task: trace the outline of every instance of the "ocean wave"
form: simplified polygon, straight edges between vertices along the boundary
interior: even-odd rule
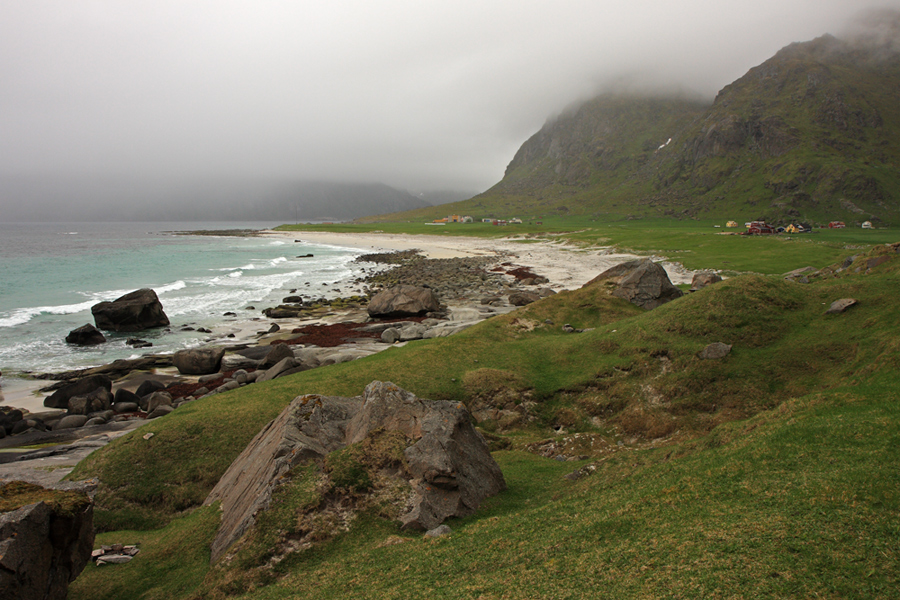
[[[184,280],[179,280],[175,282],[155,289],[157,295],[163,294],[168,292],[177,291],[183,289],[188,286]]]
[[[31,307],[13,310],[6,313],[0,319],[0,327],[12,327],[24,324],[41,314],[65,315],[78,313],[89,309],[98,302],[90,300],[81,303],[65,305],[55,306]]]

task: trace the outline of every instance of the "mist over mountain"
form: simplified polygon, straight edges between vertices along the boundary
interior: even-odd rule
[[[900,224],[900,53],[900,16],[894,11],[871,12],[843,40],[829,34],[807,42],[791,44],[719,91],[713,102],[675,95],[607,92],[548,120],[544,126],[521,146],[509,164],[501,181],[480,195],[445,210],[482,215],[592,215],[599,218],[652,217],[795,220],[825,223],[831,220]]]
[[[430,204],[406,192],[378,183],[349,183],[316,181],[186,180],[157,181],[129,178],[75,176],[69,177],[8,176],[0,179],[0,195],[6,208],[2,217],[4,221],[248,221],[271,220],[281,222],[314,221],[344,221],[366,216],[426,207]]]

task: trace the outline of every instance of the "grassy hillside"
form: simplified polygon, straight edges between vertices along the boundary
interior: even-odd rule
[[[73,476],[101,478],[97,512],[102,542],[142,543],[142,554],[128,565],[87,569],[71,587],[71,598],[188,598],[237,596],[249,598],[412,597],[482,598],[679,597],[893,597],[900,573],[900,410],[896,401],[900,312],[893,295],[900,280],[900,258],[892,247],[880,245],[839,273],[826,268],[806,286],[763,275],[741,275],[646,313],[612,296],[601,286],[561,293],[448,338],[415,342],[358,361],[313,370],[192,403],[91,455]],[[299,525],[296,510],[309,502],[311,474],[301,471],[282,487],[272,508],[233,560],[210,567],[208,549],[218,518],[215,508],[197,509],[214,482],[260,427],[300,393],[358,394],[371,379],[390,380],[424,397],[454,399],[474,407],[527,405],[526,417],[517,422],[481,421],[510,487],[470,517],[452,522],[453,535],[428,542],[365,510],[306,550],[285,554],[277,550]],[[715,340],[734,345],[730,355],[719,361],[700,361],[697,352]],[[824,315],[831,300],[853,296],[860,303],[842,315]],[[577,335],[561,331],[562,323],[589,330]],[[870,269],[868,259],[882,256],[889,260]],[[583,477],[563,478],[578,469]]]

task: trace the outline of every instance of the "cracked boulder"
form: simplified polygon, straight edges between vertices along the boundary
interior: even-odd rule
[[[471,515],[483,500],[505,489],[505,481],[482,436],[473,428],[468,411],[462,404],[421,399],[389,382],[372,381],[360,397],[351,398],[311,395],[299,396],[255,437],[222,477],[205,501],[206,505],[221,501],[222,523],[212,545],[212,562],[218,560],[254,523],[256,514],[268,507],[276,487],[296,465],[318,464],[330,496],[340,493],[349,501],[364,501],[364,494],[387,488],[404,490],[392,496],[396,516],[403,529],[432,530],[448,518]]]
[[[650,310],[682,296],[683,292],[672,283],[663,267],[649,259],[638,259],[619,264],[605,271],[587,283],[583,287],[598,285],[609,285],[612,295],[626,300],[645,309]]]

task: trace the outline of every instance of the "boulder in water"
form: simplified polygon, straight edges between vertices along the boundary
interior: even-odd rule
[[[129,293],[111,302],[102,302],[92,306],[91,311],[94,317],[97,328],[102,330],[130,332],[169,325],[169,320],[166,315],[155,291],[148,288],[144,288]]]

